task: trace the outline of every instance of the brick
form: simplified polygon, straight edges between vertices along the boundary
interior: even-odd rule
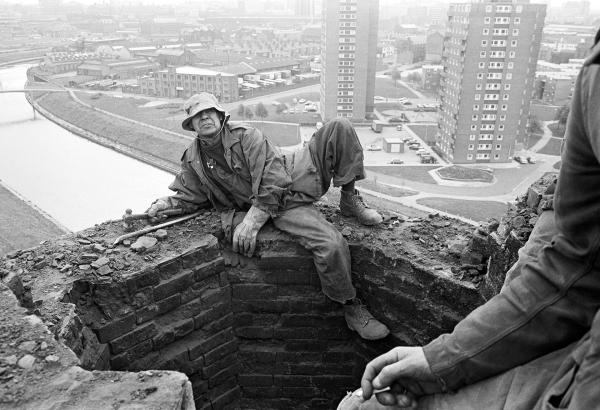
[[[230,405],[236,401],[241,397],[241,390],[237,386],[217,397],[211,401],[213,410],[222,410],[230,408]]]
[[[216,288],[220,288],[219,281],[217,276],[213,276],[201,282],[194,282],[191,287],[185,290],[181,294],[182,304],[191,301],[191,300],[199,298],[206,289],[210,288],[214,289]]]
[[[143,341],[153,337],[157,332],[156,326],[154,322],[150,322],[136,328],[130,332],[124,335],[117,338],[110,342],[110,347],[113,354],[118,354]]]
[[[315,375],[311,377],[314,385],[327,389],[332,388],[346,388],[355,384],[355,380],[353,376],[341,375]]]
[[[270,271],[266,271],[244,268],[231,268],[227,270],[227,277],[228,281],[232,284],[247,284],[251,283],[272,284],[276,284],[277,282],[275,272]]]
[[[160,274],[160,278],[167,279],[175,275],[183,269],[181,258],[179,256],[172,258],[165,258],[158,262],[157,267]]]
[[[314,387],[281,387],[281,395],[284,397],[304,399],[308,397],[318,397],[322,395],[321,389]]]
[[[222,371],[222,370],[231,368],[234,365],[238,365],[237,355],[229,355],[210,365],[206,366],[206,365],[202,368],[201,373],[204,379],[210,379],[214,377]],[[221,383],[213,383],[209,380],[209,387],[212,387]],[[233,375],[237,375],[237,371],[236,373],[232,373]]]
[[[205,235],[196,243],[182,253],[181,257],[184,268],[191,268],[197,266],[202,263],[212,260],[220,256],[220,250],[217,238],[211,235]]]
[[[239,372],[240,368],[240,363],[234,363],[228,367],[223,369],[213,376],[214,377],[209,378],[209,389],[219,385],[223,383],[229,379],[234,379],[237,381],[236,377]]]
[[[139,324],[149,321],[158,316],[164,315],[166,313],[176,308],[180,305],[180,294],[175,294],[156,303],[142,308],[136,311],[136,322]]]
[[[174,294],[179,293],[191,286],[193,282],[193,272],[189,270],[179,272],[179,273],[167,279],[162,280],[159,284],[154,287],[154,299],[158,301],[159,300],[166,298]]]
[[[276,270],[274,271],[289,270],[302,271],[307,273],[315,270],[313,259],[312,255],[307,251],[299,249],[291,249],[283,251],[273,250],[267,250],[262,252],[257,262],[257,266],[261,269],[266,270]]]
[[[277,352],[276,357],[276,363],[284,363],[317,362],[317,363],[321,361],[321,354],[312,352]]]
[[[251,312],[274,313],[282,313],[290,311],[289,302],[286,300],[276,299],[258,300],[237,300],[233,298],[234,302],[236,302],[232,304],[232,310],[235,312]]]
[[[200,296],[203,306],[210,307],[218,303],[231,303],[231,290],[228,286],[224,288],[212,289],[207,289],[202,292]]]
[[[235,339],[231,341],[219,346],[212,350],[205,353],[204,356],[205,365],[210,365],[222,359],[226,356],[232,354],[238,350],[238,343]]]
[[[201,371],[204,366],[204,358],[205,357],[201,356],[193,360],[188,361],[179,371],[183,372],[187,375],[190,376],[196,374],[197,374],[201,375]]]
[[[312,339],[310,340],[290,340],[285,342],[284,347],[285,351],[296,352],[321,352],[326,351],[331,344],[330,340],[324,340]]]
[[[301,387],[308,386],[312,385],[312,381],[311,376],[299,375],[274,375],[274,384],[278,386],[287,387],[296,387],[294,386]]]
[[[238,386],[236,377],[232,377],[225,380],[224,382],[209,389],[209,391],[207,395],[211,400],[215,399],[226,392]]]
[[[189,376],[190,381],[192,384],[192,388],[194,396],[195,397],[201,396],[202,395],[208,392],[208,381],[201,378],[201,375],[197,374],[196,374]]]
[[[255,398],[261,399],[261,401],[266,398],[279,398],[281,395],[281,387],[277,386],[264,386],[266,387],[258,386],[241,386],[244,397]],[[277,406],[272,408],[294,408],[293,404],[292,406],[282,407]]]
[[[294,297],[299,300],[303,298],[308,305],[312,302],[314,294],[318,292],[320,288],[314,285],[306,284],[287,284],[285,285],[280,285],[278,288],[277,296],[285,298],[290,297]]]
[[[251,374],[239,374],[238,379],[240,386],[272,386],[274,383],[274,379],[272,374],[265,374],[253,373]]]
[[[257,284],[233,284],[232,287],[232,299],[246,300],[267,299],[275,298],[277,295],[277,286],[273,285]]]
[[[202,327],[209,323],[213,322],[221,318],[226,315],[229,311],[229,305],[226,303],[221,303],[213,306],[212,308],[204,310],[198,315],[194,316],[195,328],[197,329]]]
[[[131,314],[124,317],[113,321],[95,330],[98,337],[99,343],[105,343],[109,341],[113,340],[122,335],[132,330],[136,323],[136,314]]]
[[[141,308],[141,307],[150,305],[154,302],[153,295],[153,287],[147,287],[137,291],[132,297],[131,305],[137,309]]]
[[[131,371],[138,371],[150,369],[155,369],[156,363],[160,356],[160,352],[151,352],[146,355],[134,361],[129,365],[128,370]]]
[[[311,327],[291,327],[293,328],[285,327],[275,327],[273,336],[277,339],[315,339],[318,329]]]
[[[276,370],[284,374],[320,375],[325,374],[352,374],[355,367],[354,361],[341,363],[325,363],[321,362],[301,363],[280,363],[276,366]],[[364,367],[363,365],[361,368],[361,372]]]
[[[144,271],[135,272],[126,278],[126,285],[130,294],[135,293],[139,289],[141,289],[150,286],[150,287],[154,286],[159,283],[160,279],[160,273],[156,267],[150,267],[143,270]]]
[[[277,314],[268,313],[264,314],[258,313],[237,313],[234,321],[237,326],[247,326],[252,325],[269,326],[277,324],[279,320],[280,316]]]
[[[282,314],[281,325],[287,327],[315,327],[321,329],[328,327],[337,327],[346,326],[343,316],[334,316],[324,317],[321,315],[299,314]]]
[[[153,338],[153,345],[155,350],[161,349],[167,346],[175,341],[175,337],[174,332],[172,328],[162,328],[159,334]]]
[[[124,352],[117,355],[112,356],[110,360],[111,370],[131,370],[135,371],[138,370],[134,366],[137,360],[145,356],[151,352],[152,348],[152,340],[146,340],[133,346],[128,350]]]
[[[194,267],[193,270],[195,274],[194,279],[197,283],[205,280],[211,277],[216,276],[224,271],[225,266],[223,258],[219,257],[209,262],[203,263]]]
[[[203,339],[194,341],[194,345],[189,347],[189,352],[190,360],[194,360],[201,355],[213,349],[218,346],[232,340],[234,336],[232,331],[233,330],[229,328],[209,337],[204,337]],[[203,331],[196,331],[192,334],[206,335]]]
[[[224,271],[219,273],[219,285],[222,287],[230,285],[230,281],[229,283],[227,272]]]
[[[163,349],[159,351],[160,355],[157,360],[153,368],[164,370],[178,370],[182,368],[189,363],[188,349],[186,344],[180,344],[172,343],[172,344]]]
[[[262,326],[240,326],[235,328],[235,332],[236,336],[246,339],[272,339],[274,334],[273,327],[269,326],[268,327]]]

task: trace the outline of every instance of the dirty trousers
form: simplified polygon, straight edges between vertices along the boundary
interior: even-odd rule
[[[301,245],[312,253],[316,270],[320,278],[323,293],[332,300],[343,303],[356,297],[356,291],[351,281],[351,267],[350,254],[347,242],[338,230],[326,220],[313,203],[327,191],[332,180],[334,186],[342,186],[354,180],[364,179],[363,150],[355,131],[349,121],[342,119],[335,119],[328,122],[314,134],[304,150],[310,150],[313,164],[317,168],[319,178],[315,178],[313,190],[315,194],[311,201],[301,205],[284,209],[272,222],[277,228],[295,237]]]

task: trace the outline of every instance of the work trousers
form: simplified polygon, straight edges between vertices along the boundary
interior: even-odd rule
[[[316,270],[320,278],[322,290],[326,296],[335,301],[343,303],[356,297],[356,292],[351,280],[351,265],[348,244],[337,228],[326,220],[313,203],[328,190],[332,180],[334,186],[342,186],[354,180],[364,179],[363,154],[362,147],[354,129],[349,121],[344,119],[335,119],[328,122],[314,133],[308,145],[301,149],[310,151],[310,157],[319,177],[314,180],[317,195],[305,203],[287,207],[274,218],[273,222],[277,228],[295,237],[301,245],[312,253]]]

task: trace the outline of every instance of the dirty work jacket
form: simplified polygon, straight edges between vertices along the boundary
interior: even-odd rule
[[[219,136],[223,144],[225,159],[232,173],[228,172],[217,165],[216,174],[220,186],[229,192],[229,196],[214,182],[212,173],[207,173],[200,154],[201,144],[197,138],[186,150],[181,158],[181,170],[169,188],[177,193],[172,197],[180,202],[187,211],[200,207],[206,208],[212,206],[219,210],[233,209],[248,210],[252,205],[267,212],[272,216],[276,216],[278,211],[296,206],[302,203],[313,202],[320,197],[320,181],[308,149],[295,154],[283,154],[265,138],[259,130],[239,123],[226,123]]]
[[[600,45],[596,45],[583,67],[577,80],[566,130],[562,161],[555,196],[555,216],[558,232],[551,244],[543,248],[537,258],[531,258],[522,264],[520,273],[505,290],[474,311],[458,324],[452,333],[441,336],[423,348],[433,372],[444,386],[452,390],[499,373],[566,346],[580,338],[589,331],[595,314],[600,306],[600,263],[598,259],[600,243]],[[600,399],[600,390],[595,388],[596,406]]]

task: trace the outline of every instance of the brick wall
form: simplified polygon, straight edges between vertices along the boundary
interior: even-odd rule
[[[197,409],[218,409],[231,407],[271,409],[333,409],[347,391],[358,387],[365,362],[397,345],[425,343],[441,332],[450,330],[458,320],[483,301],[474,285],[452,279],[442,273],[398,255],[389,255],[360,244],[350,244],[353,261],[353,279],[359,295],[375,315],[392,329],[393,334],[383,341],[371,342],[363,341],[346,327],[342,306],[331,301],[322,293],[311,255],[289,237],[268,227],[261,234],[257,258],[242,257],[221,246],[215,237],[207,235],[195,240],[187,251],[154,263],[140,271],[124,276],[81,280],[75,283],[68,299],[77,306],[69,323],[80,323],[70,329],[73,349],[89,368],[137,371],[149,369],[179,370],[185,372],[191,380]]]

